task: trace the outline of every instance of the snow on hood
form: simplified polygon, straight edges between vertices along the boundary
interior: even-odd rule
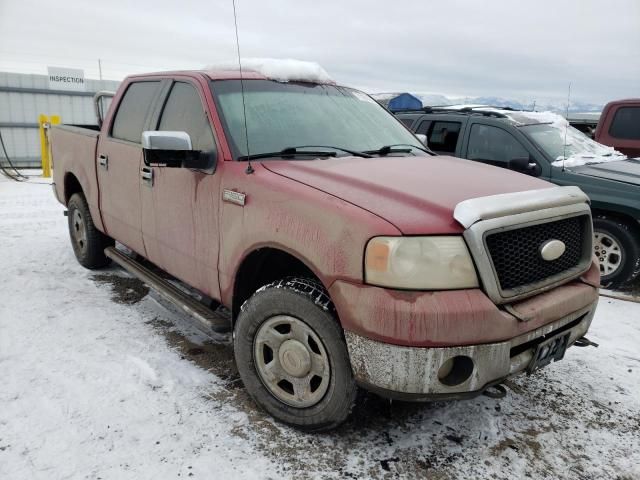
[[[603,145],[593,140],[575,128],[569,125],[568,121],[561,115],[549,111],[537,112],[520,111],[508,113],[509,117],[521,125],[545,123],[557,130],[558,140],[566,146],[566,156],[558,155],[552,165],[558,167],[572,167],[623,160],[627,159],[627,156],[608,146]]]
[[[282,82],[295,81],[326,84],[335,84],[335,82],[328,74],[318,63],[314,62],[291,59],[259,58],[243,58],[241,61],[243,71],[250,71],[258,73],[270,79]],[[238,61],[232,61],[207,66],[206,69],[216,70],[239,71]]]

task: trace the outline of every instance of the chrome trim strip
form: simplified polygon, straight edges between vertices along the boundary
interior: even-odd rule
[[[495,304],[501,304],[518,300],[538,294],[578,277],[588,270],[591,264],[592,248],[592,221],[587,222],[587,230],[583,247],[582,258],[579,264],[575,267],[538,282],[509,290],[503,291],[500,287],[496,272],[485,242],[486,236],[496,232],[521,228],[533,225],[552,222],[575,216],[587,215],[591,220],[591,212],[587,203],[575,203],[570,205],[561,206],[483,220],[475,223],[469,228],[463,234],[472,255],[485,292]]]

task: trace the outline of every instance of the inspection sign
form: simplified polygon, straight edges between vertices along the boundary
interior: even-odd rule
[[[50,89],[55,90],[84,91],[86,90],[86,85],[84,75],[84,71],[80,69],[75,69],[59,67],[47,67],[48,71],[48,84]]]

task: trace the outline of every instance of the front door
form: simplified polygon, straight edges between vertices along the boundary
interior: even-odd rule
[[[140,170],[142,159],[141,134],[147,122],[150,110],[159,91],[160,81],[139,81],[129,85],[118,107],[110,127],[105,135],[101,137],[97,151],[97,172],[100,191],[100,209],[106,233],[136,252],[145,255],[145,250],[142,235],[141,221]]]
[[[209,158],[209,168],[201,171],[182,168],[143,167],[150,172],[152,179],[143,183],[141,188],[143,227],[143,237],[149,259],[174,276],[214,298],[219,298],[219,288],[217,262],[218,256],[219,175],[214,174],[216,151],[216,144],[210,123],[206,114],[203,101],[194,84],[187,81],[178,81],[173,83],[157,121],[157,130],[186,132],[190,136],[193,149],[200,151]]]

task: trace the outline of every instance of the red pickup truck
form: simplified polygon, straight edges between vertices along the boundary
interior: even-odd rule
[[[101,268],[112,259],[190,313],[211,335],[232,330],[236,364],[245,386],[257,403],[279,420],[309,430],[329,429],[344,421],[353,406],[357,385],[389,397],[413,400],[453,399],[477,395],[518,372],[531,372],[561,358],[569,345],[583,345],[598,300],[599,269],[592,259],[592,224],[588,199],[577,187],[557,187],[532,177],[457,158],[435,156],[393,116],[364,93],[326,81],[293,76],[275,79],[257,72],[211,71],[187,71],[130,76],[122,83],[99,130],[67,125],[52,128],[51,138],[56,198],[66,206],[72,246],[78,261],[87,268]],[[166,273],[194,289],[189,295],[166,279]],[[228,317],[208,308],[217,302],[228,308]],[[116,241],[138,255],[114,247]]]
[[[610,146],[630,157],[640,157],[640,98],[611,101],[604,108],[600,116],[594,135],[595,140],[602,144]]]

